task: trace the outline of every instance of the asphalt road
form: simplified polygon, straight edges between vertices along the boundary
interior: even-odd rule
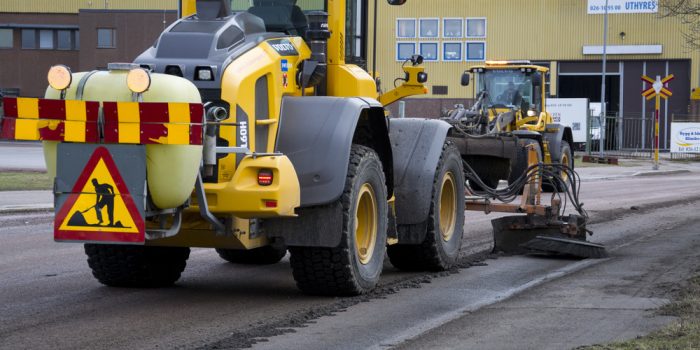
[[[34,215],[5,215],[0,220],[0,349],[31,348],[75,349],[80,348],[233,348],[254,344],[261,348],[384,348],[398,346],[421,348],[435,339],[432,333],[459,322],[466,313],[493,308],[500,301],[513,296],[529,295],[531,287],[549,285],[555,277],[580,269],[584,271],[593,267],[576,261],[514,257],[501,257],[450,273],[422,274],[400,272],[387,264],[378,291],[368,296],[352,298],[325,298],[302,295],[295,287],[288,260],[272,266],[239,266],[222,262],[213,250],[199,249],[193,251],[182,279],[175,287],[164,289],[118,289],[103,287],[91,277],[81,245],[53,243],[50,219]],[[668,227],[676,228],[682,218],[695,217],[700,191],[697,172],[683,175],[623,178],[585,182],[581,197],[593,220],[594,239],[615,247],[641,237],[649,237],[666,232]],[[470,212],[465,223],[464,267],[475,261],[475,254],[490,250],[490,216]]]
[[[46,171],[44,160],[43,150],[40,142],[0,142],[0,170],[7,171]]]

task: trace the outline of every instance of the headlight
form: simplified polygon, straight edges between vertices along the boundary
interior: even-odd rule
[[[148,90],[150,86],[151,82],[151,78],[149,72],[142,68],[136,68],[129,71],[127,75],[127,85],[130,90],[135,93],[139,94],[144,92]]]
[[[72,79],[72,75],[70,70],[67,66],[63,65],[56,65],[51,67],[48,73],[47,77],[49,84],[52,88],[57,90],[62,91],[66,89],[71,85]]]
[[[210,81],[214,80],[213,77],[213,73],[211,68],[209,67],[197,67],[196,70],[196,80],[205,81]]]

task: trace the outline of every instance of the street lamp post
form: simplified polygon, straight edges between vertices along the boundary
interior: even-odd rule
[[[607,48],[608,24],[608,0],[606,0],[605,3],[604,15],[603,42],[602,73],[601,94],[601,103],[600,126],[599,152],[600,158],[604,157],[605,132],[606,130],[606,102],[605,98],[606,94],[606,82]]]

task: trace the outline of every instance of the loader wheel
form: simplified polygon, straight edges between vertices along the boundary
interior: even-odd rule
[[[543,182],[543,192],[554,192],[555,187],[557,192],[563,192],[567,191],[569,186],[570,180],[567,173],[563,171],[559,173],[564,183],[554,180],[554,183],[551,182],[545,179]],[[562,141],[561,145],[560,154],[560,158],[558,163],[565,165],[572,169],[574,168],[574,160],[571,148],[567,141]]]
[[[516,158],[511,167],[511,172],[509,176],[508,183],[510,185],[516,181],[519,177],[527,171],[528,167],[528,145],[535,145],[537,154],[540,163],[543,159],[541,147],[538,141],[533,139],[519,139],[516,154]]]
[[[460,153],[451,142],[446,142],[444,146],[433,183],[431,203],[428,219],[428,228],[426,236],[422,244],[416,245],[400,244],[389,246],[387,250],[391,263],[396,267],[403,270],[414,271],[424,270],[437,271],[447,270],[455,264],[459,256],[463,234],[464,214],[464,186],[465,182]]]
[[[340,199],[343,210],[343,229],[340,246],[334,248],[312,247],[289,247],[291,255],[290,262],[297,285],[304,293],[323,295],[358,295],[369,291],[375,287],[382,271],[385,252],[388,214],[387,193],[382,165],[376,153],[372,149],[354,144],[351,150],[349,166],[344,191]]]
[[[85,244],[84,248],[88,258],[88,264],[92,270],[94,276],[99,282],[108,286],[119,287],[161,287],[170,286],[178,280],[186,265],[186,261],[189,257],[190,249],[177,247],[155,247],[124,245],[98,244]]]
[[[248,250],[226,249],[216,249],[216,251],[221,258],[231,263],[238,264],[261,265],[265,265],[274,264],[280,261],[285,256],[287,251],[286,246],[278,246],[271,245]]]

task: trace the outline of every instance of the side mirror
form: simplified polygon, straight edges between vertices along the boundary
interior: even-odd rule
[[[387,0],[388,4],[391,5],[401,5],[405,4],[406,0]]]
[[[412,55],[410,59],[410,62],[411,60],[413,66],[416,66],[421,64],[425,61],[424,60],[423,56],[419,55]]]
[[[464,86],[468,86],[470,82],[471,78],[469,72],[465,71],[462,76],[461,79],[461,85]]]

